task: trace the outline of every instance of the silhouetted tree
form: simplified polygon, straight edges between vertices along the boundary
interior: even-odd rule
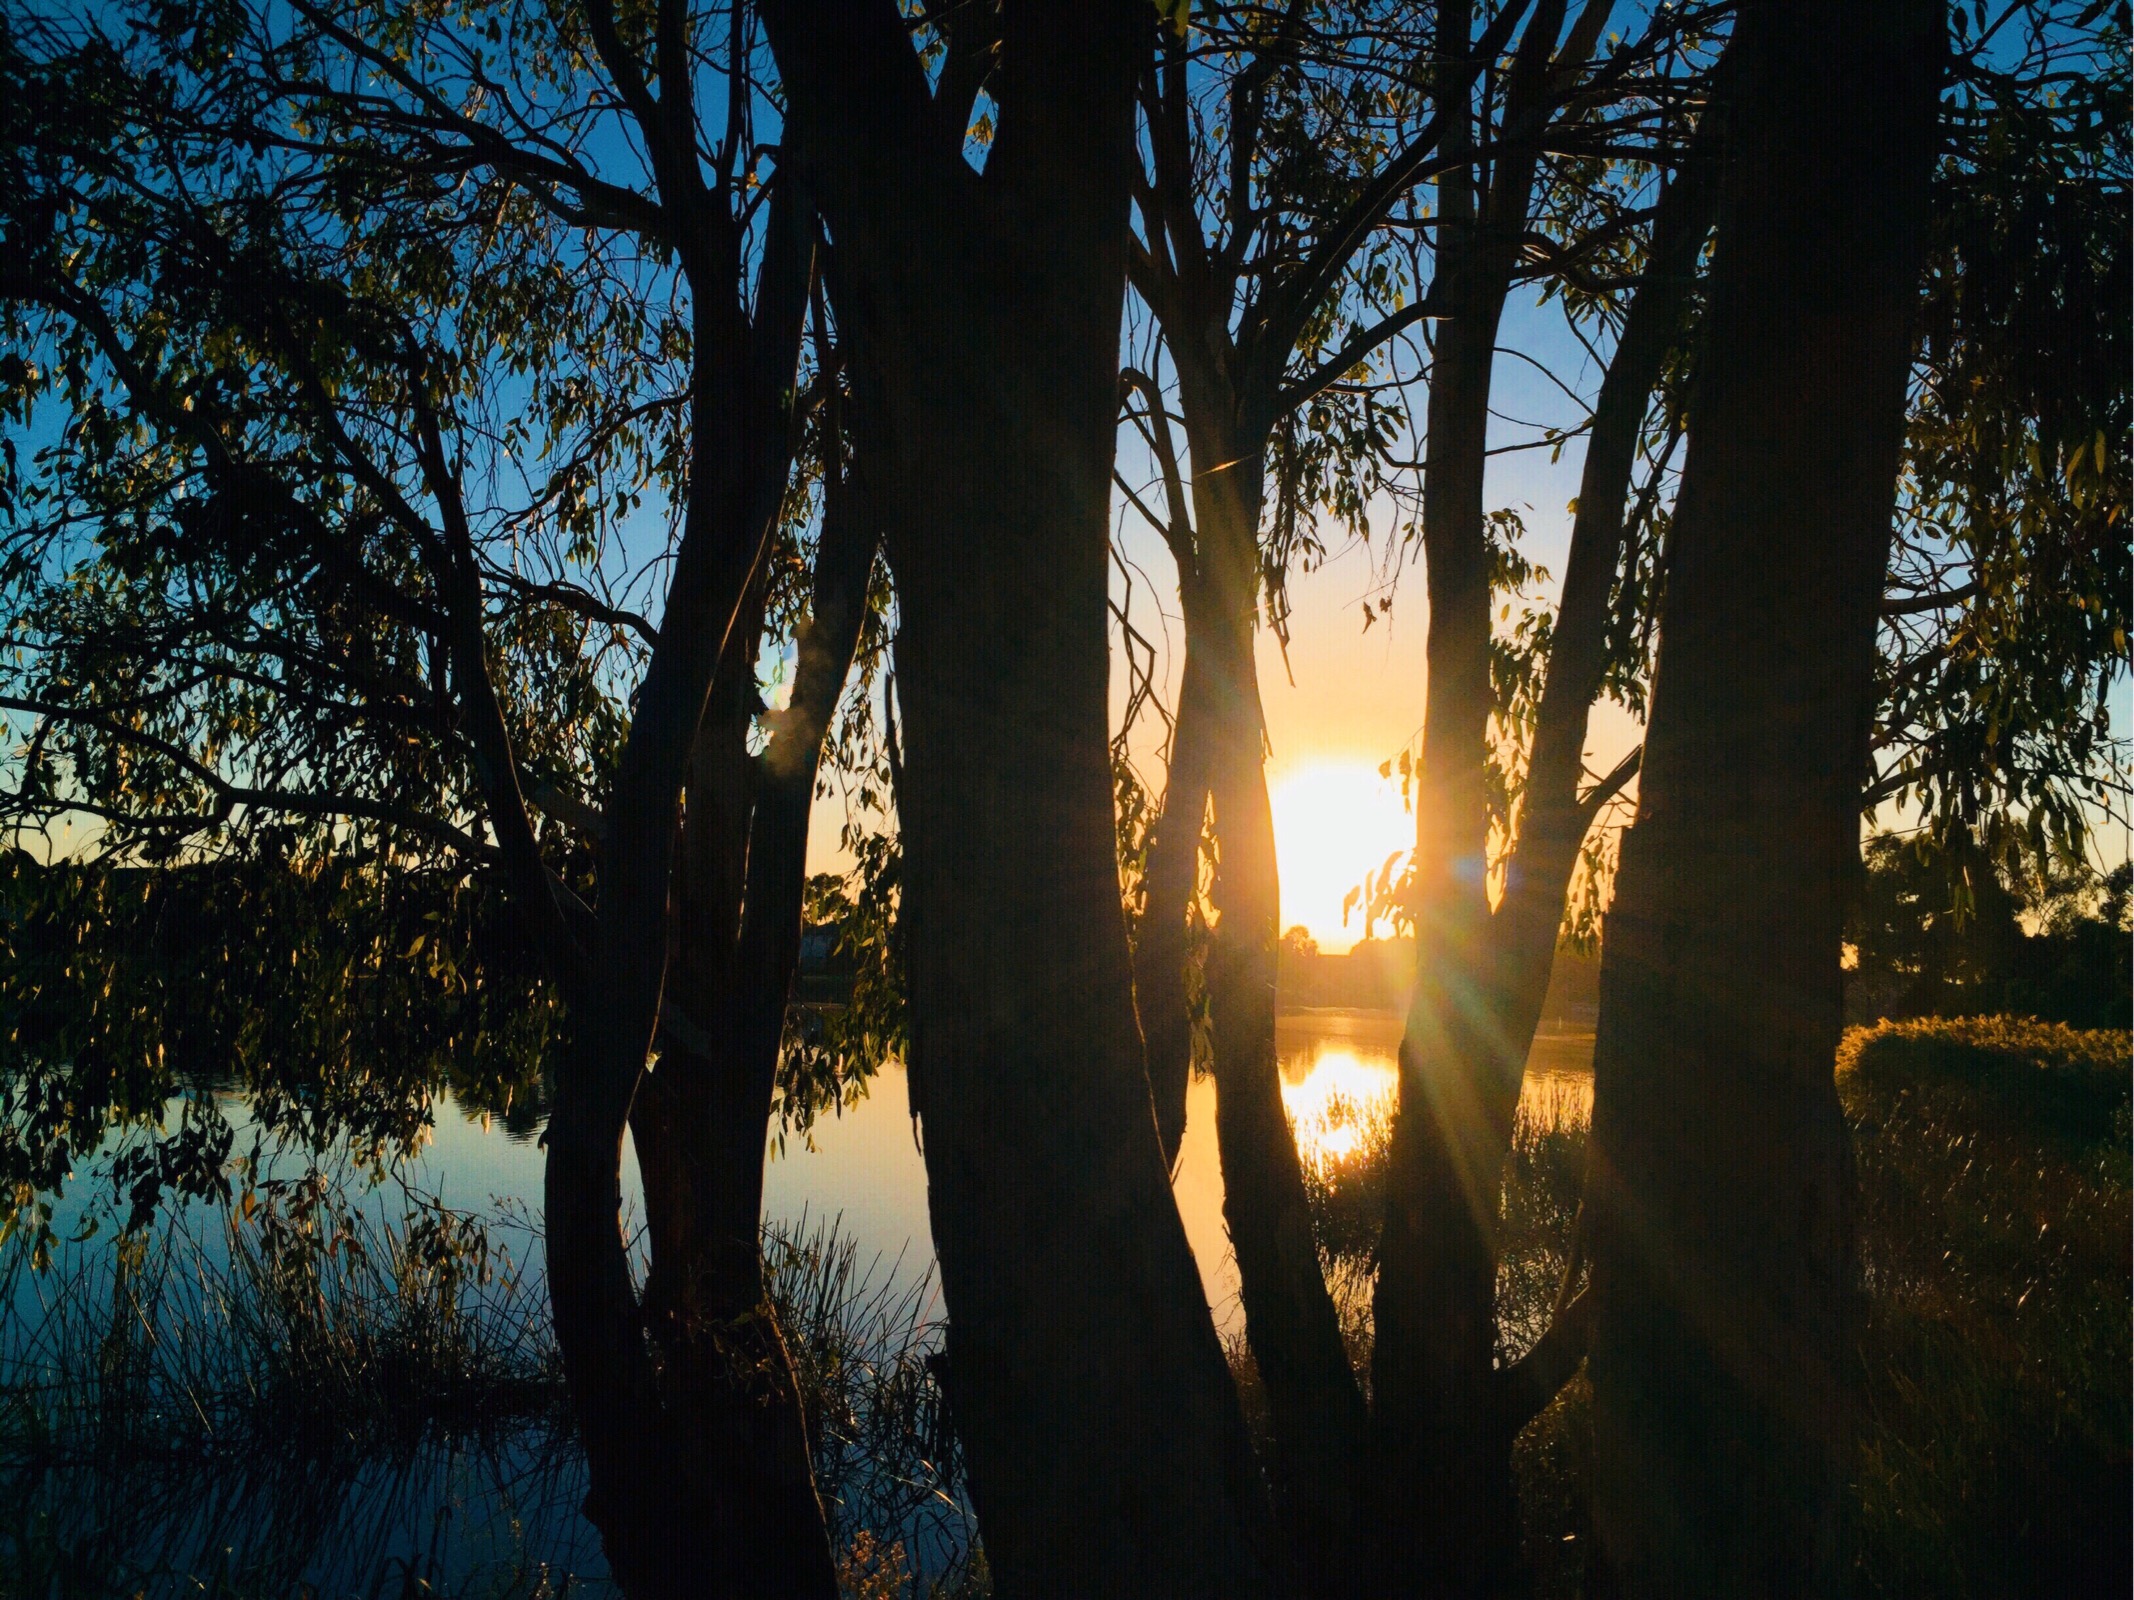
[[[1608,5],[1497,7],[1218,8],[1166,49],[1142,87],[1149,159],[1131,280],[1161,321],[1175,397],[1151,374],[1129,373],[1131,422],[1150,445],[1165,488],[1160,512],[1134,497],[1177,558],[1186,644],[1162,810],[1149,845],[1135,967],[1160,1125],[1176,1145],[1191,1047],[1186,947],[1204,828],[1216,852],[1204,982],[1228,1229],[1237,1254],[1248,1337],[1272,1413],[1275,1480],[1290,1533],[1313,1567],[1353,1567],[1367,1551],[1382,1585],[1423,1567],[1470,1591],[1507,1555],[1513,1532],[1508,1411],[1495,1376],[1493,1210],[1527,1043],[1539,1014],[1566,892],[1590,823],[1635,765],[1588,789],[1582,761],[1589,707],[1608,681],[1629,679],[1639,575],[1651,571],[1650,548],[1625,560],[1628,491],[1653,392],[1676,341],[1710,210],[1701,60],[1711,12],[1655,12],[1632,38],[1603,45]],[[1315,515],[1361,524],[1374,497],[1389,489],[1406,377],[1388,347],[1421,329],[1430,342],[1419,530],[1430,589],[1430,705],[1418,810],[1425,837],[1401,891],[1431,907],[1380,1286],[1370,1417],[1353,1373],[1306,1219],[1304,1182],[1280,1096],[1274,1037],[1278,891],[1253,644],[1262,604],[1279,629],[1285,568],[1313,550]],[[1514,286],[1540,279],[1623,321],[1592,426],[1565,596],[1552,628],[1507,641],[1492,629],[1498,598],[1528,568],[1506,544],[1510,520],[1484,514],[1490,391],[1502,310]],[[1509,723],[1531,746],[1503,908],[1491,918],[1482,861],[1493,820],[1510,832],[1497,734]],[[1627,207],[1605,178],[1678,167],[1653,205]]]
[[[799,922],[807,812],[819,750],[866,610],[874,526],[847,484],[834,420],[818,450],[829,491],[809,595],[805,561],[765,561],[783,523],[801,425],[795,363],[812,280],[813,211],[751,132],[761,97],[749,16],[707,26],[678,6],[644,18],[599,5],[427,16],[210,6],[140,15],[122,45],[92,21],[27,18],[9,34],[4,293],[18,350],[5,374],[16,418],[69,413],[56,448],[7,480],[15,654],[3,703],[28,732],[11,817],[99,816],[107,852],[161,861],[232,849],[297,818],[308,853],[494,873],[571,1013],[547,1131],[546,1242],[556,1325],[592,1474],[587,1510],[630,1593],[835,1593],[795,1383],[765,1298],[756,1247],[765,1120]],[[794,695],[758,761],[745,749],[762,621],[768,608],[808,615]],[[619,1231],[621,1137],[635,1114],[653,1236],[653,1271],[640,1300]],[[653,538],[652,618],[612,588],[638,508],[670,516]],[[658,1090],[640,1095],[656,1031],[663,1050]],[[699,126],[700,77],[723,129]]]
[[[908,1079],[924,1138],[932,1226],[949,1316],[946,1379],[995,1576],[1007,1593],[1263,1593],[1274,1563],[1263,1493],[1156,1136],[1118,882],[1107,714],[1109,516],[1137,85],[1159,22],[1146,0],[1036,0],[940,9],[940,29],[911,31],[893,1],[778,0],[763,11],[787,96],[788,136],[803,162],[834,241],[828,279],[853,363],[859,434],[882,442],[866,459],[899,597],[896,682],[901,728],[902,919],[913,1018]],[[970,139],[980,90],[992,104],[988,142]]]
[[[1833,1074],[1841,1018],[1840,941],[1874,698],[1875,633],[1891,534],[1946,52],[1946,13],[1936,0],[1881,5],[1744,4],[1731,50],[1732,94],[1708,311],[1702,331],[1635,823],[1625,836],[1604,948],[1586,1215],[1593,1269],[1594,1521],[1602,1593],[1837,1594],[1845,1584],[1839,1518],[1848,1447],[1849,1150]]]

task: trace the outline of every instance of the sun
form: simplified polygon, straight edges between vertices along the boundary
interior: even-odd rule
[[[1375,767],[1360,761],[1317,761],[1288,770],[1277,778],[1269,792],[1280,872],[1282,927],[1304,926],[1329,954],[1345,950],[1364,935],[1360,915],[1342,924],[1343,897],[1393,855],[1413,848],[1414,825],[1402,802],[1397,781],[1381,777]]]

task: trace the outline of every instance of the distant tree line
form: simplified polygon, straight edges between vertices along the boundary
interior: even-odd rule
[[[1861,1022],[1926,1015],[2025,1014],[2082,1028],[2130,1027],[2129,865],[2123,861],[2104,874],[2033,855],[2005,836],[1997,849],[1961,831],[1948,840],[1889,834],[1870,839],[1864,853],[1865,881],[1848,923],[1847,1016]]]

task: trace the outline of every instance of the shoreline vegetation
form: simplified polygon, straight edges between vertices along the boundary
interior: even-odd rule
[[[545,1596],[610,1593],[591,1528],[576,1515],[585,1484],[545,1310],[537,1229],[523,1211],[477,1217],[407,1189],[404,1215],[390,1219],[354,1178],[314,1174],[124,1241],[77,1243],[33,1282],[20,1244],[7,1254],[0,1294],[40,1304],[0,1341],[0,1594],[6,1600],[132,1595]],[[1863,1416],[1850,1495],[1855,1591],[1862,1595],[2124,1594],[2129,1463],[2129,1035],[2005,1017],[1880,1022],[1845,1034],[1837,1076],[1856,1151],[1859,1303],[1853,1365]],[[989,1592],[939,1376],[932,1284],[865,1261],[831,1221],[764,1233],[770,1294],[807,1400],[811,1450],[838,1549],[843,1593],[870,1600]],[[1505,1173],[1498,1291],[1501,1362],[1520,1357],[1563,1303],[1584,1168],[1586,1100],[1567,1091],[1523,1106]],[[1523,1562],[1535,1596],[1575,1596],[1584,1580],[1591,1396],[1581,1375],[1519,1437]],[[1312,1222],[1354,1365],[1369,1381],[1371,1252],[1390,1130],[1387,1106],[1334,1104],[1358,1135],[1307,1172]],[[1229,1352],[1253,1426],[1268,1425],[1250,1356],[1239,1340]]]

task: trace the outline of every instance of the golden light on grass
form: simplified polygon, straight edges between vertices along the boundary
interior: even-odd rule
[[[1403,806],[1397,782],[1380,777],[1376,767],[1363,761],[1316,761],[1293,768],[1274,779],[1270,797],[1280,872],[1283,928],[1301,925],[1331,954],[1345,950],[1364,935],[1361,917],[1355,915],[1343,926],[1342,898],[1394,854],[1412,848],[1415,824]]]

